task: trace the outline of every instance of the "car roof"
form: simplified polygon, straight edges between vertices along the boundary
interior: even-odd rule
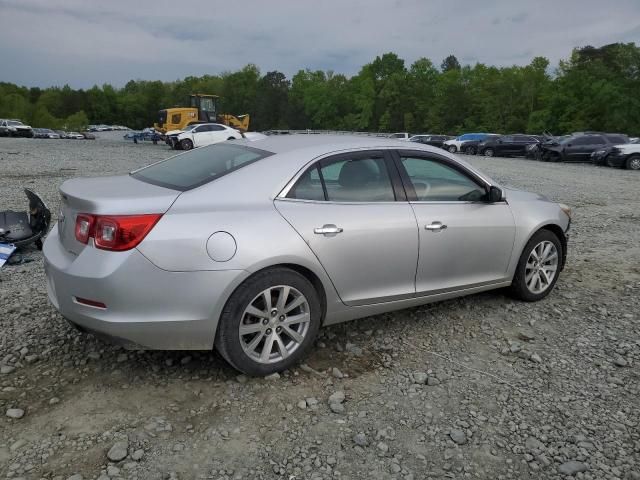
[[[262,150],[273,154],[260,159],[219,178],[214,181],[184,192],[181,196],[205,204],[211,200],[213,194],[218,202],[252,202],[258,199],[274,199],[294,176],[320,157],[363,149],[392,149],[430,152],[439,156],[449,158],[464,166],[491,184],[498,185],[492,179],[463,160],[442,149],[425,144],[382,137],[346,135],[309,134],[272,135],[261,140],[234,140],[232,144],[249,148]],[[189,155],[188,151],[178,155]]]
[[[361,136],[353,135],[309,134],[293,134],[291,135],[280,135],[270,136],[259,141],[251,142],[250,146],[278,154],[286,153],[303,149],[316,149],[319,151],[318,155],[329,152],[333,150],[341,150],[382,147],[388,148],[392,147],[407,148],[407,142],[397,140],[387,137]],[[440,152],[442,150],[438,149],[436,151]]]

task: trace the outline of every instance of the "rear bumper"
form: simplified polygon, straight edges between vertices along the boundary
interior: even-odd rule
[[[124,252],[107,252],[88,246],[78,255],[68,252],[60,242],[57,228],[53,228],[44,245],[45,268],[48,294],[51,302],[64,317],[79,328],[129,348],[172,350],[195,350],[212,349],[219,312],[226,300],[229,288],[244,272],[238,270],[171,272],[160,269],[154,265],[136,249]],[[82,298],[103,303],[107,308],[94,307],[82,303]]]

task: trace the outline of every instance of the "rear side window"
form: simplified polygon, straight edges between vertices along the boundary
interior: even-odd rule
[[[215,145],[199,148],[183,154],[175,156],[131,173],[134,178],[149,183],[176,190],[185,191],[203,185],[240,168],[263,158],[273,155],[274,153],[250,147],[220,143]]]
[[[344,156],[334,159],[326,159],[303,174],[298,180],[286,197],[290,198],[321,201],[325,200],[335,202],[390,202],[395,201],[395,194],[383,155],[373,154],[369,156],[358,155],[354,157]]]
[[[625,137],[621,136],[609,135],[607,137],[610,142],[616,144],[621,144],[628,143],[628,139]]]

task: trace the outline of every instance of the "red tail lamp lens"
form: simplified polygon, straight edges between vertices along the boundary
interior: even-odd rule
[[[119,216],[98,216],[96,219],[94,237],[96,247],[100,249],[115,251],[123,251],[131,249],[137,246],[146,236],[162,216],[161,214],[149,214],[145,215]]]
[[[136,247],[146,236],[162,216],[161,214],[128,215],[124,216],[105,216],[85,214],[78,214],[76,218],[75,236],[78,241],[84,244],[88,243],[89,238],[94,238],[95,246],[100,249],[115,251],[124,251]]]

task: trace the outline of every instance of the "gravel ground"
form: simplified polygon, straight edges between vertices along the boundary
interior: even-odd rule
[[[46,295],[41,253],[34,249],[24,252],[33,262],[0,269],[0,477],[16,479],[265,479],[352,478],[357,479],[522,478],[640,479],[640,300],[640,196],[638,192],[640,177],[633,172],[581,165],[547,164],[517,159],[471,157],[470,161],[503,183],[539,192],[575,207],[568,264],[551,296],[537,304],[516,303],[498,291],[378,316],[323,329],[307,364],[274,378],[250,379],[239,375],[210,352],[128,352],[73,330],[49,304]],[[58,185],[67,178],[124,172],[172,154],[165,146],[134,145],[106,135],[96,141],[0,139],[0,207],[25,210],[24,186],[38,191],[54,213],[58,212]]]

